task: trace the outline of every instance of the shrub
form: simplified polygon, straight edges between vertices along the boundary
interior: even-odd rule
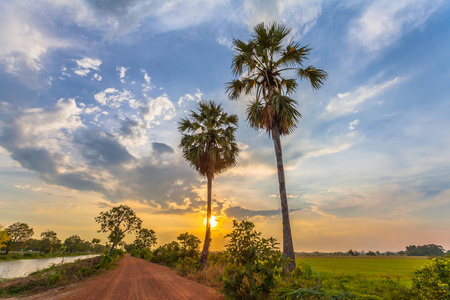
[[[260,299],[269,297],[272,290],[282,278],[283,274],[283,269],[286,265],[286,261],[281,253],[278,249],[276,240],[272,238],[266,239],[260,237],[261,233],[255,231],[253,223],[246,221],[238,222],[233,220],[233,230],[230,234],[226,235],[230,240],[226,246],[230,264],[225,269],[225,273],[222,279],[222,291],[228,298],[239,299]]]
[[[198,260],[190,258],[191,257],[184,257],[186,258],[182,258],[177,262],[176,269],[181,275],[186,276],[186,275],[195,273],[200,267]]]
[[[433,258],[431,264],[423,266],[423,267],[415,272],[415,278],[413,278],[413,283],[412,290],[417,293],[418,297],[421,299],[450,299],[450,261],[449,257],[444,257],[440,258]]]

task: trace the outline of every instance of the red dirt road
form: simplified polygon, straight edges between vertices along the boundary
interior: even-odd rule
[[[25,298],[26,299],[63,299],[98,300],[103,299],[107,300],[122,299],[126,300],[131,299],[216,299],[223,299],[225,298],[213,289],[178,275],[170,268],[126,255],[120,262],[117,268],[105,274],[100,275],[62,289],[51,290],[41,294]]]

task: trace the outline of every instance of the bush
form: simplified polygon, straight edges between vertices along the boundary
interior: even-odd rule
[[[186,275],[195,273],[200,267],[198,260],[193,259],[189,257],[184,257],[186,258],[182,258],[177,262],[176,269],[181,275],[186,276]]]
[[[222,291],[228,298],[237,299],[259,299],[268,298],[271,292],[281,280],[283,275],[283,267],[286,267],[286,261],[281,253],[278,249],[276,240],[272,238],[266,239],[260,237],[261,234],[253,230],[254,224],[245,220],[241,222],[233,221],[233,231],[224,237],[230,237],[230,240],[226,246],[230,264],[225,269],[225,273],[222,279]]]
[[[441,258],[433,258],[431,264],[423,266],[423,267],[415,272],[415,278],[413,278],[413,283],[412,290],[417,293],[418,297],[421,299],[450,299],[450,261],[449,257],[445,257]]]

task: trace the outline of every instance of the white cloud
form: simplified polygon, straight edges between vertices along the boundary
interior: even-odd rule
[[[203,94],[200,90],[201,89],[197,89],[197,92],[193,95],[189,94],[185,94],[185,95],[179,98],[178,105],[180,107],[184,106],[184,103],[192,101],[200,102]]]
[[[176,112],[175,108],[173,104],[170,100],[167,94],[163,94],[155,99],[149,100],[151,101],[141,103],[139,109],[141,115],[145,121],[149,123],[153,122],[157,123],[156,119],[170,120],[175,116]]]
[[[119,108],[122,104],[123,102],[127,102],[132,106],[134,105],[135,101],[134,95],[129,91],[124,89],[125,90],[120,91],[114,88],[107,88],[107,89],[94,95],[95,100],[101,104],[106,105],[113,108]]]
[[[99,66],[103,63],[100,59],[85,57],[79,60],[74,60],[78,66],[74,69],[74,73],[80,76],[87,76],[92,70],[99,71]]]
[[[0,63],[5,64],[5,71],[14,74],[25,70],[38,71],[42,69],[42,58],[50,49],[70,46],[71,43],[62,38],[57,38],[53,37],[46,32],[44,28],[33,23],[32,18],[29,17],[27,3],[20,3],[12,1],[2,1],[0,4],[0,38],[1,42],[0,53]]]
[[[251,27],[262,22],[266,22],[267,23],[276,20],[289,26],[299,33],[305,34],[314,26],[322,11],[321,2],[320,0],[308,0],[304,1],[290,0],[280,1],[282,0],[272,1],[245,0],[243,6],[244,19],[249,27]]]
[[[334,98],[332,98],[326,108],[326,111],[323,116],[334,117],[356,112],[356,108],[361,104],[367,100],[372,98],[380,94],[390,87],[396,85],[403,80],[397,77],[389,81],[386,81],[382,83],[370,86],[364,86],[360,87],[354,91],[350,92],[340,93]]]
[[[221,45],[225,46],[231,50],[233,50],[233,42],[226,37],[222,36],[221,36],[217,38],[217,42]]]
[[[120,66],[116,67],[116,69],[118,72],[121,83],[125,83],[125,79],[126,73],[129,68],[127,68],[122,66],[118,67]]]
[[[141,71],[144,75],[145,84],[142,85],[144,94],[145,92],[153,90],[154,86],[151,85],[151,77],[149,77],[147,71],[143,69],[141,69]]]
[[[360,120],[358,119],[356,119],[350,122],[349,123],[349,127],[347,127],[351,130],[354,130],[356,125],[359,124]]]
[[[431,0],[427,1],[419,0],[409,0],[397,1],[381,0],[372,2],[359,19],[355,21],[349,29],[349,37],[355,40],[370,51],[378,50],[388,46],[395,42],[404,35],[422,26],[433,13],[436,12],[443,2],[439,0]]]
[[[93,76],[93,80],[94,79],[98,81],[101,81],[102,80],[102,76],[101,76],[97,73],[96,72]]]

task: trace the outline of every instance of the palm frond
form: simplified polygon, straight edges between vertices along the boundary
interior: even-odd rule
[[[318,89],[322,86],[328,75],[326,72],[320,69],[317,69],[313,66],[309,66],[305,69],[299,68],[297,72],[298,76],[302,78],[303,79],[309,79],[311,84],[313,88],[317,90]]]

